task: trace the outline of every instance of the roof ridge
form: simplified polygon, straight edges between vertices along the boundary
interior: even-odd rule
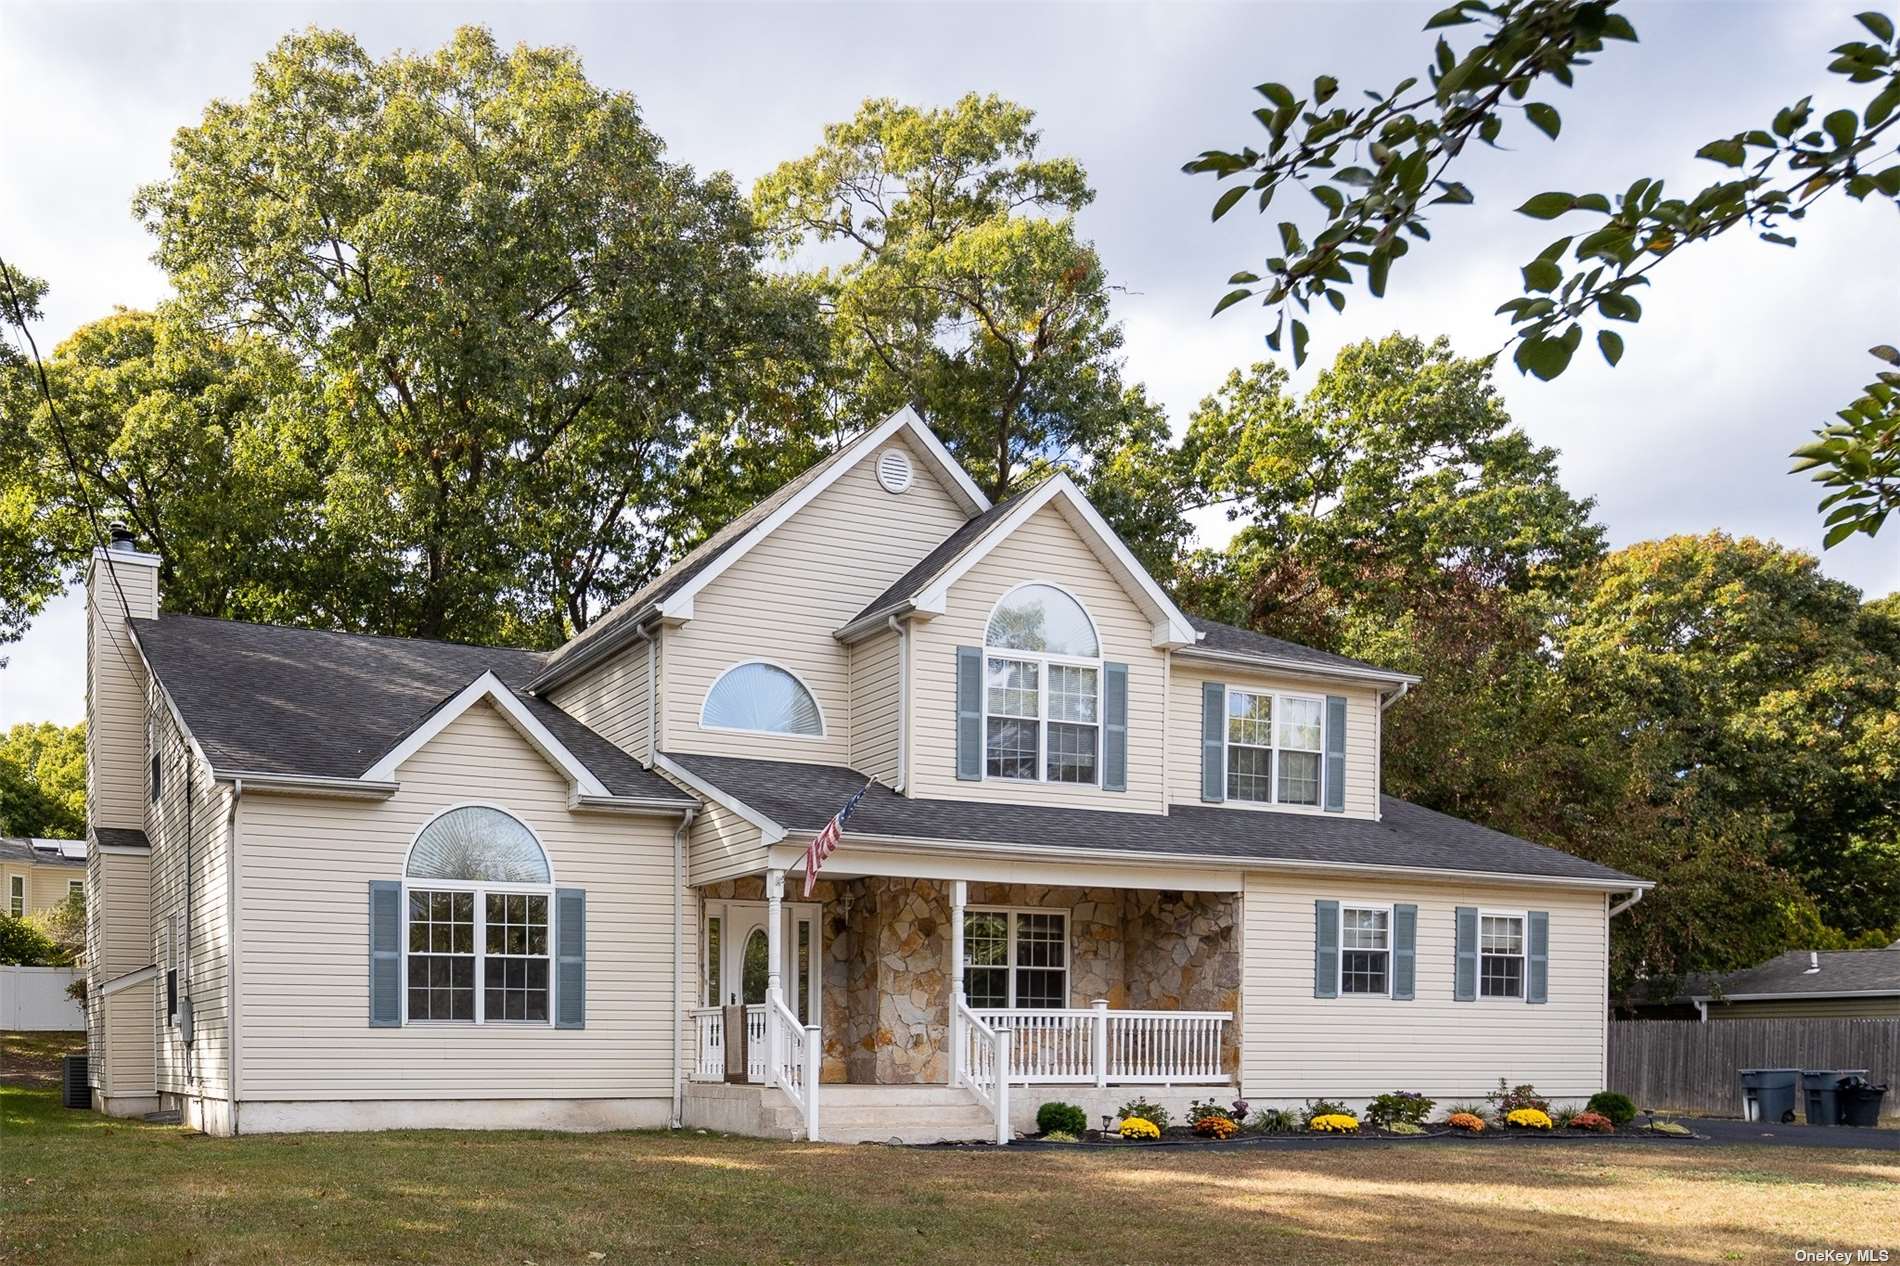
[[[161,612],[157,617],[135,617],[133,623],[154,623],[166,621],[192,621],[348,638],[445,646],[545,657],[553,652],[529,648],[460,641],[453,639],[322,628],[269,621],[242,620],[187,612]]]

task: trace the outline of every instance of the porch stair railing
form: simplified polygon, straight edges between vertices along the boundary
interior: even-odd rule
[[[805,1139],[818,1141],[821,1045],[819,1026],[803,1026],[777,990],[771,990],[765,1005],[767,1066],[766,1084],[778,1087],[803,1115]]]
[[[986,1009],[971,1011],[981,1023],[1008,1036],[1010,1078],[1020,1084],[1073,1084],[1148,1083],[1165,1085],[1224,1083],[1230,1079],[1222,1064],[1225,1029],[1232,1019],[1232,1012],[1146,1011],[1111,1011],[1104,1000],[1088,1008]]]
[[[998,1145],[1007,1145],[1011,1137],[1009,1106],[1012,1055],[1008,1031],[991,1026],[980,1014],[968,1007],[966,1000],[959,995],[954,1002],[951,1051],[953,1083],[967,1087],[994,1118]]]

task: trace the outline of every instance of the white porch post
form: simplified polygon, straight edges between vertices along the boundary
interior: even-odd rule
[[[781,868],[766,871],[765,888],[768,905],[767,935],[768,941],[768,967],[766,1019],[767,1054],[766,1086],[776,1086],[783,1053],[783,1038],[778,1015],[781,985],[782,937],[782,903],[785,875]]]
[[[1092,1061],[1096,1086],[1100,1088],[1108,1085],[1108,1039],[1109,1005],[1106,999],[1094,999],[1092,1003]]]
[[[954,1087],[963,1084],[962,1066],[967,1042],[959,1007],[965,1003],[964,948],[964,917],[967,900],[967,881],[959,880],[951,882],[950,904],[952,996],[950,1010],[949,1084]]]

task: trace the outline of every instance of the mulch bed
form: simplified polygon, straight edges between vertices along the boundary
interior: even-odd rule
[[[1657,1143],[1708,1141],[1706,1135],[1675,1136],[1633,1125],[1615,1133],[1606,1134],[1583,1130],[1535,1130],[1491,1128],[1477,1134],[1436,1124],[1417,1136],[1364,1127],[1357,1131],[1340,1133],[1307,1131],[1272,1134],[1240,1134],[1224,1140],[1203,1137],[1182,1126],[1170,1126],[1159,1140],[1127,1140],[1092,1129],[1072,1143],[1050,1142],[1036,1135],[1015,1139],[1010,1146],[1040,1149],[1084,1148],[1125,1149],[1183,1147],[1215,1147],[1220,1148],[1292,1146],[1300,1147],[1373,1143],[1423,1143],[1444,1140],[1495,1144],[1531,1140],[1535,1141]],[[935,1144],[940,1147],[990,1146],[994,1144]]]

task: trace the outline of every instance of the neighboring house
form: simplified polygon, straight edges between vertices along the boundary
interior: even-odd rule
[[[1381,714],[1415,678],[1184,614],[1064,475],[994,506],[907,409],[792,480],[556,652],[538,653],[160,615],[156,560],[121,540],[96,556],[89,594],[89,695],[97,1101],[112,1113],[169,1105],[212,1132],[417,1126],[701,1126],[830,1139],[1006,1136],[1049,1097],[1105,1112],[1129,1097],[1245,1096],[1261,1105],[1407,1089],[1470,1098],[1505,1079],[1573,1100],[1603,1087],[1609,921],[1647,882],[1380,794]],[[814,832],[869,785],[809,897],[800,862]]]
[[[1834,952],[1788,951],[1753,967],[1693,984],[1684,995],[1704,1020],[1779,1018],[1900,1018],[1900,943],[1885,949]]]
[[[87,849],[84,841],[0,837],[0,912],[16,918],[48,910],[61,905],[74,893],[84,891]]]

